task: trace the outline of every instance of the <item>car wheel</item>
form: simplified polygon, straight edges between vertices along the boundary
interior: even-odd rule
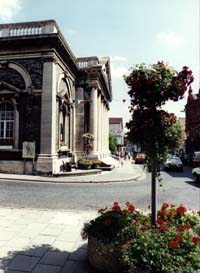
[[[195,182],[198,183],[200,182],[200,175],[196,174],[195,177]]]
[[[195,173],[193,174],[194,178],[194,179],[196,183],[200,182],[200,175],[199,175]]]

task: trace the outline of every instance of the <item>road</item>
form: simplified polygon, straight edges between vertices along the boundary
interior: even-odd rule
[[[151,182],[150,174],[144,179],[145,180],[119,183],[89,184],[64,184],[38,183],[7,181],[0,180],[0,206],[19,208],[23,207],[28,208],[53,209],[58,210],[96,210],[99,208],[107,206],[110,207],[114,201],[118,201],[123,204],[127,201],[129,201],[139,208],[143,209],[147,208],[150,203],[151,195]],[[195,184],[191,175],[191,168],[185,168],[184,173],[168,173],[162,172],[163,182],[162,181],[163,186],[157,188],[158,206],[163,202],[167,202],[179,205],[179,204],[183,204],[189,208],[199,210],[200,208],[200,185]]]

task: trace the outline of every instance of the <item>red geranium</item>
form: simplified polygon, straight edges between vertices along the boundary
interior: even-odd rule
[[[104,222],[104,225],[110,225],[111,223],[112,222],[108,219],[107,218]]]
[[[183,236],[181,234],[177,234],[175,237],[177,241],[182,242],[183,240]]]
[[[173,240],[172,240],[168,242],[168,247],[171,248],[178,248],[179,246],[178,242]]]
[[[200,244],[200,237],[196,236],[195,235],[192,239],[192,242],[196,244]]]
[[[182,206],[179,206],[176,210],[177,214],[183,215],[186,211],[187,212],[186,208],[185,207],[181,205]]]

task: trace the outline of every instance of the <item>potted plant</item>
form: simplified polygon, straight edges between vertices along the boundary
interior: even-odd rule
[[[178,272],[183,273],[196,273],[200,271],[200,211],[196,213],[192,211],[188,211],[183,205],[178,206],[170,205],[165,202],[157,212],[157,223],[156,227],[151,225],[151,213],[147,211],[141,211],[137,209],[131,204],[127,202],[126,206],[122,207],[116,201],[111,209],[99,209],[99,216],[85,225],[82,234],[82,238],[88,238],[88,258],[91,265],[99,272],[119,273],[123,272],[138,273],[174,273]]]
[[[83,239],[88,238],[88,258],[90,263],[98,272],[121,273],[123,269],[122,254],[122,246],[133,237],[135,232],[133,228],[130,229],[132,221],[144,221],[146,217],[143,213],[138,211],[133,205],[127,202],[125,207],[122,209],[116,201],[111,208],[107,210],[107,208],[98,210],[99,216],[95,219],[85,224],[82,231],[82,235]]]
[[[99,160],[92,160],[92,169],[96,169],[100,167],[101,163],[101,161]]]
[[[80,169],[84,169],[85,170],[91,169],[92,163],[92,161],[87,159],[80,159],[78,162],[78,166]]]

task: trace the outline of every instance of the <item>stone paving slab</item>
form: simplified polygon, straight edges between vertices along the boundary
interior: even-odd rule
[[[96,212],[92,211],[85,212],[83,211],[60,211],[29,209],[13,209],[0,207],[0,232],[2,240],[0,240],[0,273],[95,273],[89,265],[87,261],[87,242],[82,240],[80,233],[84,223],[96,217]],[[35,221],[40,218],[40,222]]]

